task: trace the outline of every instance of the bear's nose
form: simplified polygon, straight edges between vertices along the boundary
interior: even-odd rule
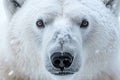
[[[64,71],[65,68],[69,68],[71,65],[73,61],[73,55],[72,57],[71,53],[66,52],[60,53],[62,52],[57,52],[53,53],[53,55],[51,57],[51,61],[54,67],[61,70],[62,71]]]

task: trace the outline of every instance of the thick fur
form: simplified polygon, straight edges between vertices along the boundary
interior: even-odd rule
[[[118,13],[120,6],[120,0],[16,0],[17,4],[10,0],[5,0],[5,5],[7,13],[9,20],[6,26],[5,34],[1,30],[0,35],[5,36],[0,39],[0,80],[62,80],[116,80],[120,80],[120,59],[119,61],[120,55],[120,29],[118,21]],[[70,50],[73,54],[75,58],[75,61],[73,61],[73,65],[71,65],[71,69],[78,71],[71,75],[62,75],[64,76],[58,75],[58,76],[51,73],[49,69],[52,69],[50,58],[51,52],[57,51],[59,48],[59,41],[61,38],[64,42],[64,51]],[[38,28],[36,25],[36,20],[43,19],[46,24],[44,28]],[[80,28],[80,25],[83,19],[87,19],[89,22],[89,26],[86,28]]]

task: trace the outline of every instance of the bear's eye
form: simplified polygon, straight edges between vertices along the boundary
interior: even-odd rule
[[[80,28],[84,28],[88,27],[89,23],[87,20],[83,20],[80,26]]]
[[[36,23],[36,25],[40,28],[44,27],[44,24],[43,20],[38,20]]]

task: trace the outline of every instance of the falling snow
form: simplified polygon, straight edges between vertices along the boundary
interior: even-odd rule
[[[10,76],[12,76],[14,73],[14,71],[12,70],[7,74]]]

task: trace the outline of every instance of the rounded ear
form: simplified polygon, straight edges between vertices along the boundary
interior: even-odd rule
[[[120,0],[102,0],[100,1],[104,1],[103,2],[107,8],[109,8],[117,17],[119,15],[120,9]]]
[[[4,7],[5,7],[8,18],[11,18],[17,10],[21,8],[25,1],[26,0],[4,0]]]

